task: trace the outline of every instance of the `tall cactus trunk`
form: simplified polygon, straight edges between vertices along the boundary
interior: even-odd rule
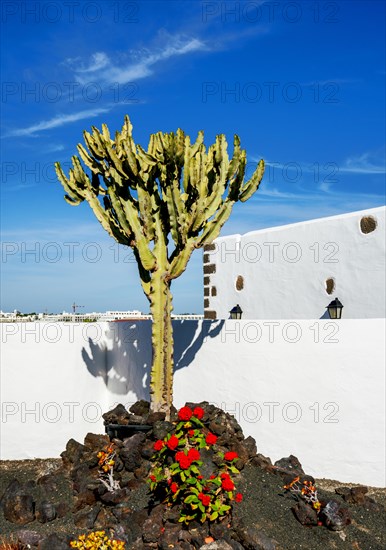
[[[152,326],[152,343],[153,355],[151,377],[151,407],[153,412],[157,412],[161,411],[166,413],[166,419],[170,419],[170,409],[172,405],[173,393],[173,332],[171,318],[171,313],[173,309],[172,302],[172,295],[170,289],[170,280],[166,279],[164,270],[158,269],[152,273],[150,287],[150,308],[153,319]]]

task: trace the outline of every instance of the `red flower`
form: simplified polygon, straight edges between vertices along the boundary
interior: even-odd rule
[[[220,477],[222,479],[230,479],[230,475],[226,472],[223,472]]]
[[[188,469],[191,465],[191,460],[188,456],[184,455],[183,455],[179,461],[179,464],[182,469]]]
[[[244,496],[240,493],[237,493],[235,497],[235,501],[239,503],[242,501],[243,497]]]
[[[186,456],[183,451],[178,451],[175,456],[175,459],[178,463],[184,455],[185,456]]]
[[[182,407],[178,412],[178,416],[180,420],[186,421],[190,420],[191,417],[193,413],[191,409],[189,407],[185,406],[186,407]]]
[[[224,458],[225,460],[230,461],[234,460],[234,459],[238,458],[238,454],[235,452],[227,452],[226,454],[225,452]]]
[[[195,432],[194,431],[193,429],[189,430],[188,433],[189,437],[193,437]]]
[[[161,450],[164,445],[164,441],[162,440],[157,440],[154,444],[153,448],[157,451]]]
[[[178,489],[178,487],[177,483],[173,482],[170,486],[170,491],[171,489],[172,493],[176,493]]]
[[[227,479],[223,479],[222,484],[222,488],[226,491],[231,491],[234,489],[234,485],[233,481],[229,478]]]
[[[198,480],[202,480],[203,478],[203,476],[202,475],[198,475],[197,478]]]
[[[174,435],[172,435],[168,441],[166,443],[167,447],[171,450],[175,450],[179,443],[179,439]]]
[[[193,416],[194,416],[199,419],[202,419],[204,415],[204,410],[200,407],[198,406],[194,408],[193,412]]]
[[[209,432],[206,437],[206,443],[209,445],[215,444],[217,440],[217,436]]]
[[[191,461],[199,460],[200,459],[200,455],[199,451],[193,448],[188,451],[188,455],[187,455]]]
[[[211,475],[209,479],[211,479],[211,480],[216,478],[216,476],[215,475]]]
[[[204,506],[208,506],[210,503],[210,496],[208,495],[204,495],[203,493],[199,493],[198,497],[201,501],[203,505]]]
[[[154,475],[150,475],[149,477],[152,482],[155,482],[156,481],[156,477]]]

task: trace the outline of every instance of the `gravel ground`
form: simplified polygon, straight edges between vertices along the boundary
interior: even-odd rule
[[[353,522],[342,532],[332,532],[324,527],[304,527],[296,520],[291,511],[294,501],[289,495],[283,493],[281,477],[266,472],[257,467],[246,465],[237,487],[244,495],[243,501],[235,507],[234,516],[248,525],[253,524],[261,529],[268,536],[276,540],[278,549],[287,550],[323,550],[327,549],[384,550],[386,546],[386,511],[371,511],[360,505],[348,505]],[[60,471],[61,459],[38,459],[18,461],[0,461],[0,498],[10,481],[16,477],[21,483],[37,479],[41,476],[57,470],[58,492],[52,498],[58,500],[64,500],[71,505],[72,499],[71,487],[67,479]],[[47,524],[41,524],[36,521],[23,527],[15,526],[5,520],[2,511],[0,511],[0,534],[9,536],[20,528],[35,530],[45,534],[56,533],[71,533],[78,534],[82,531],[73,527],[71,514]],[[320,479],[315,481],[321,498],[341,498],[333,492],[337,486],[353,487],[357,484],[348,484],[333,480]],[[386,489],[370,488],[368,495],[381,504],[386,505]],[[38,487],[31,483],[31,492],[38,491]]]

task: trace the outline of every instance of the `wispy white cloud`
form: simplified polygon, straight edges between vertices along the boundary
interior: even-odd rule
[[[83,73],[89,73],[97,71],[107,66],[111,62],[108,56],[103,52],[95,52],[91,57],[89,65],[85,67],[85,66],[80,65],[77,71]]]
[[[378,156],[373,153],[364,153],[363,155],[355,157],[350,157],[345,160],[344,164],[340,167],[340,171],[345,173],[362,174],[386,174],[385,158],[383,155],[383,163],[379,160]]]
[[[67,65],[71,67],[75,74],[76,80],[81,84],[85,84],[89,81],[90,75],[99,82],[124,84],[125,83],[145,78],[150,76],[154,73],[155,67],[158,63],[174,57],[185,55],[202,50],[208,49],[204,42],[196,38],[182,38],[179,36],[173,36],[167,35],[167,42],[164,46],[153,51],[148,49],[136,54],[137,59],[130,63],[114,64],[107,54],[103,52],[94,53],[86,64],[78,59],[67,59]]]
[[[85,110],[70,114],[60,114],[50,119],[46,120],[25,128],[17,129],[11,131],[4,137],[34,136],[37,132],[59,127],[80,120],[97,116],[101,114],[109,112],[112,109],[109,107],[102,108]]]
[[[272,188],[273,179],[279,184],[286,184],[290,183],[295,189],[302,186],[304,191],[304,184],[310,177],[315,187],[315,192],[332,193],[332,189],[335,183],[339,182],[339,175],[384,175],[386,172],[385,159],[385,155],[379,151],[374,152],[368,152],[358,156],[346,158],[343,162],[332,161],[326,162],[322,161],[304,162],[306,161],[277,162],[270,160],[265,160],[266,170],[266,176],[261,189],[261,194],[266,196],[286,198],[306,198],[305,194],[283,192],[278,189]],[[251,168],[254,169],[259,159],[256,157],[251,159]],[[312,198],[315,194],[307,195]]]

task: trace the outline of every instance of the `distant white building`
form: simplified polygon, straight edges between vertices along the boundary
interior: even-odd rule
[[[205,319],[229,319],[229,311],[239,303],[243,313],[241,319],[319,319],[326,316],[326,306],[337,296],[343,305],[343,318],[385,318],[385,220],[386,206],[368,210],[250,232],[243,235],[234,235],[216,239],[213,244],[204,248],[204,303]]]

